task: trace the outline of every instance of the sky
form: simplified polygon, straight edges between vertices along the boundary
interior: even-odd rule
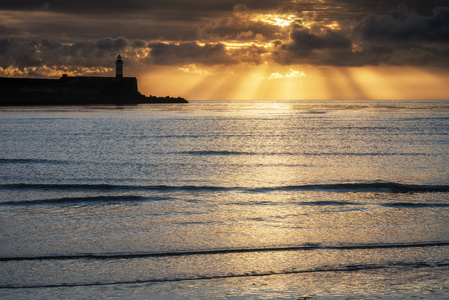
[[[124,76],[137,77],[140,91],[147,95],[183,97],[189,100],[363,100],[367,99],[394,100],[449,100],[449,0],[404,0],[400,1],[346,0],[94,0],[0,0],[0,77],[58,78],[63,74],[74,76],[115,76],[115,59],[119,53],[124,59]]]

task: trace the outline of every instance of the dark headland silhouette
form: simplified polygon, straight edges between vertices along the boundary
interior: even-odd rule
[[[137,79],[134,77],[123,77],[123,62],[119,54],[116,63],[116,77],[96,77],[80,76],[72,77],[65,74],[59,79],[8,78],[0,77],[0,106],[29,106],[52,105],[129,105],[151,103],[189,103],[183,98],[145,96],[138,91]]]

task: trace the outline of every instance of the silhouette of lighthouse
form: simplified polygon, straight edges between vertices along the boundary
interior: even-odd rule
[[[116,78],[122,78],[123,76],[123,63],[122,59],[120,55],[118,55],[117,58],[116,63],[115,61],[116,65]]]

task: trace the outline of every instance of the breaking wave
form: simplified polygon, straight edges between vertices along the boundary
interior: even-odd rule
[[[0,261],[22,261],[45,260],[67,260],[90,259],[100,260],[117,259],[135,259],[140,258],[163,257],[188,256],[207,255],[218,255],[236,253],[278,252],[285,251],[298,251],[323,250],[359,250],[380,249],[403,248],[417,248],[436,247],[449,246],[449,241],[429,241],[429,242],[382,244],[368,244],[328,245],[311,243],[296,246],[280,247],[247,248],[233,249],[222,249],[202,250],[146,253],[109,253],[105,254],[99,253],[87,253],[68,255],[56,255],[32,256],[0,257]]]
[[[235,273],[219,272],[206,272],[202,274],[175,275],[164,277],[152,276],[150,273],[147,278],[133,279],[110,280],[89,282],[61,282],[30,284],[25,284],[21,283],[0,285],[0,289],[22,289],[45,288],[74,287],[116,285],[150,283],[177,282],[196,280],[208,280],[230,278],[241,278],[308,273],[343,272],[355,272],[384,269],[398,269],[445,268],[449,267],[449,263],[447,260],[435,261],[389,261],[385,263],[349,264],[326,265],[309,268],[290,268],[277,270],[255,271],[247,271],[243,270]],[[435,247],[444,246],[448,246],[449,242],[431,242],[427,243],[362,245],[350,245],[344,246],[324,247],[319,245],[306,245],[297,247],[277,248],[245,249],[216,250],[204,251],[137,254],[90,254],[66,256],[17,257],[1,257],[0,261],[25,261],[40,260],[45,262],[45,260],[67,260],[90,259],[108,260],[113,259],[139,259],[155,257],[172,256],[201,255],[217,255],[233,253],[263,252],[272,251],[294,251],[322,249],[348,250],[365,249],[400,248]]]

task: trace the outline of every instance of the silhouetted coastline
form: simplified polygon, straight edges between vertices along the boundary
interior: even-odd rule
[[[138,91],[137,79],[134,77],[94,77],[80,76],[72,77],[65,75],[58,79],[11,78],[0,78],[0,106],[39,106],[62,105],[131,105],[161,103],[188,103],[188,101],[180,97],[175,98],[167,96],[168,97],[145,96]]]

